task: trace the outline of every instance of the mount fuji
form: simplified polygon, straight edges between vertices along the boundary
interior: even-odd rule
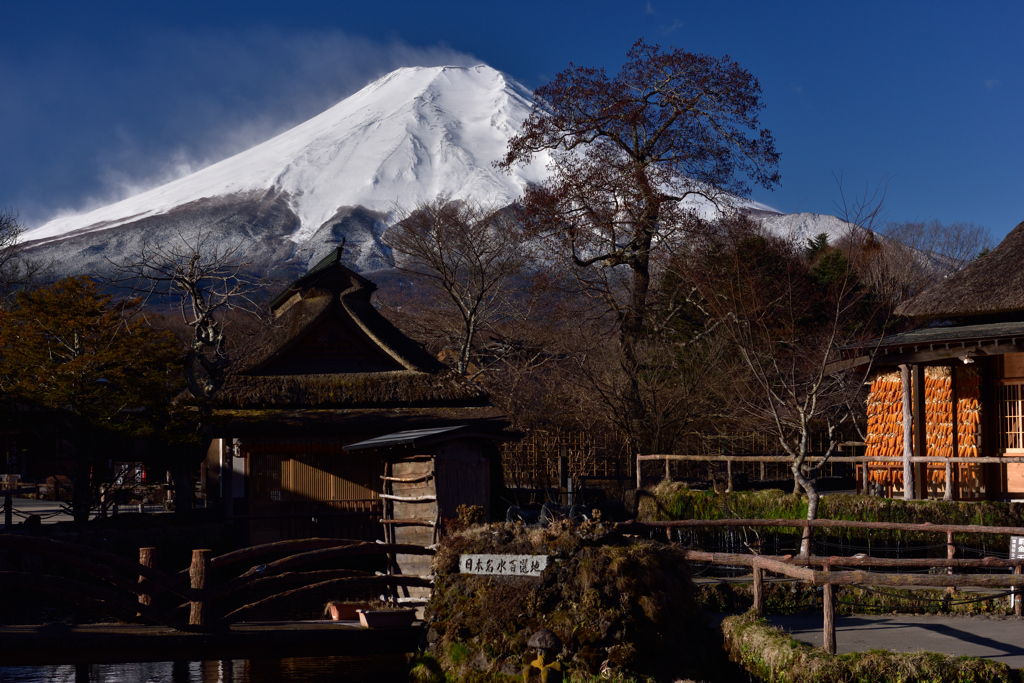
[[[544,180],[548,158],[539,154],[531,164],[507,174],[492,167],[532,109],[532,93],[510,77],[485,65],[472,67],[401,68],[379,79],[321,114],[269,140],[184,177],[116,203],[85,213],[57,218],[23,234],[27,256],[54,263],[60,274],[100,274],[111,271],[111,263],[141,251],[145,244],[165,243],[200,233],[207,234],[206,248],[235,249],[260,274],[285,278],[300,273],[344,239],[346,264],[358,271],[369,272],[386,267],[386,247],[380,239],[389,224],[419,204],[441,195],[504,205],[521,196],[527,184]],[[742,199],[739,204],[762,218],[782,217],[779,211]]]

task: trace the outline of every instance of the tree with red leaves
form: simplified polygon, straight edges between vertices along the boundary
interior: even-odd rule
[[[649,292],[658,251],[671,251],[700,221],[690,207],[699,197],[728,212],[731,198],[749,193],[748,179],[769,189],[778,183],[778,154],[770,131],[760,128],[761,92],[758,80],[728,57],[717,58],[673,49],[666,51],[640,40],[628,51],[626,63],[613,79],[602,69],[571,66],[535,92],[535,105],[520,133],[510,140],[508,152],[499,165],[506,169],[529,162],[538,154],[548,154],[549,179],[527,190],[524,202],[531,226],[537,235],[546,238],[584,287],[601,300],[613,316],[619,341],[619,356],[628,384],[624,394],[633,414],[625,425],[630,446],[641,448],[629,423],[641,420],[638,375],[642,370],[641,346],[649,321]]]

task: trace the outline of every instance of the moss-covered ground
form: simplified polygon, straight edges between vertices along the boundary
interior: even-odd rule
[[[751,613],[725,619],[722,628],[729,657],[741,664],[754,676],[766,683],[837,683],[841,682],[902,683],[1006,683],[1018,680],[1017,673],[1004,664],[973,657],[952,657],[935,653],[896,653],[880,650],[831,656],[822,650],[797,641]]]

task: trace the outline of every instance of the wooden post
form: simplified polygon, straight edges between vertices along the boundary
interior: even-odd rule
[[[1014,610],[1015,616],[1021,617],[1024,612],[1024,602],[1021,595],[1016,595],[1014,602]],[[1021,574],[1021,565],[1014,566],[1013,573],[1018,575]]]
[[[640,491],[642,487],[642,478],[641,465],[640,454],[637,454],[636,458],[636,487],[637,491]]]
[[[733,492],[733,484],[732,463],[731,459],[726,461],[727,475],[727,481],[726,492]]]
[[[911,401],[911,374],[909,365],[900,365],[901,375],[903,424],[903,448],[904,500],[913,500],[914,486],[913,466],[909,459],[913,456],[913,425]]]
[[[664,479],[671,482],[670,462],[669,458],[665,458],[665,472]]]
[[[753,607],[756,614],[760,617],[764,617],[764,601],[763,570],[758,566],[753,566]]]
[[[7,531],[12,527],[13,521],[13,508],[12,491],[8,490],[4,496],[4,527]]]
[[[958,412],[957,369],[955,365],[951,367],[951,398],[952,420],[952,445],[951,449],[953,457],[959,457],[959,441],[958,426],[959,416]],[[947,491],[944,499],[950,501],[955,500],[955,490],[957,487],[957,473],[950,462],[947,466]]]
[[[918,457],[927,457],[927,437],[925,399],[925,366],[921,363],[913,365],[913,415],[914,455]],[[927,493],[925,472],[927,466],[923,464],[916,464],[914,471],[914,498],[927,498]]]
[[[955,558],[955,548],[953,534],[950,530],[947,534],[947,559],[951,560]],[[947,588],[947,593],[951,595],[955,592],[955,587],[951,586]],[[954,575],[953,567],[947,567],[947,575]],[[947,486],[949,481],[947,478]]]
[[[155,556],[156,548],[151,547],[139,548],[139,564],[147,568],[153,568]],[[138,602],[143,605],[152,605],[153,597],[149,592],[144,593],[140,593],[138,597]],[[148,581],[143,575],[138,576],[138,583],[142,584]],[[140,612],[137,616],[141,616]]]
[[[204,592],[199,601],[191,601],[191,608],[189,625],[204,629],[209,627],[211,622],[209,604],[206,593],[209,567],[212,551],[208,549],[193,549],[190,571],[191,588]]]
[[[824,635],[823,644],[825,651],[832,655],[836,654],[835,616],[834,595],[834,584],[828,583],[823,586]],[[823,572],[830,572],[830,565],[823,565]]]
[[[764,461],[763,461],[761,462],[760,463],[760,481],[765,481],[766,477],[766,466]]]

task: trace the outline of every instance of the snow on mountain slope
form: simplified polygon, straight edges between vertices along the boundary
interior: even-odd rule
[[[308,239],[343,207],[363,207],[387,216],[444,193],[456,198],[484,198],[505,203],[520,195],[527,182],[543,179],[545,156],[507,176],[491,165],[504,154],[507,142],[529,113],[532,102],[529,91],[504,74],[484,65],[474,67],[405,68],[392,72],[319,115],[259,145],[185,177],[111,205],[84,214],[58,218],[25,234],[26,240],[39,241],[110,228],[167,213],[179,207],[205,199],[257,193],[283,195],[300,223],[289,238],[297,243]]]
[[[54,264],[59,275],[106,274],[126,256],[139,253],[146,246],[206,234],[206,249],[235,250],[262,275],[287,279],[301,273],[344,239],[346,264],[363,273],[387,267],[387,250],[380,237],[398,215],[440,195],[504,204],[520,196],[528,183],[544,180],[549,156],[540,153],[531,164],[507,174],[492,167],[532,109],[532,94],[511,78],[487,66],[403,68],[386,75],[321,114],[269,140],[187,176],[116,203],[82,214],[58,218],[25,233],[25,248],[33,259]],[[828,226],[812,227],[817,219],[810,213],[795,221],[758,202],[736,198],[732,205],[762,219],[779,231],[802,230],[809,236],[840,231],[833,217],[820,217]],[[704,217],[712,217],[718,209],[705,199],[686,201]]]

